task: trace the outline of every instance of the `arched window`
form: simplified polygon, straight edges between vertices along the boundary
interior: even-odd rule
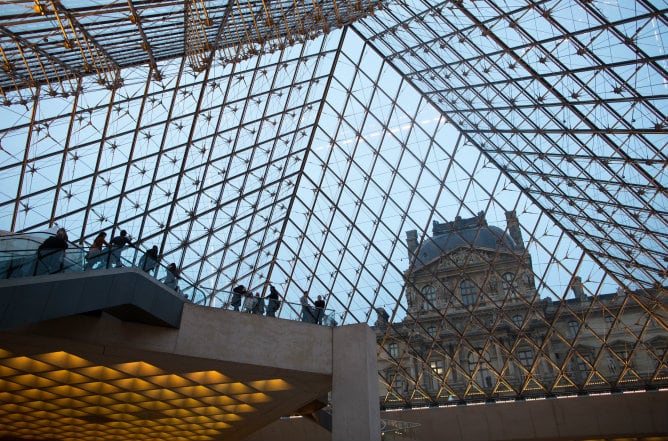
[[[436,301],[436,291],[434,287],[430,285],[427,285],[422,288],[421,293],[423,301],[422,304],[422,309],[428,310],[434,308]]]
[[[477,290],[475,284],[470,280],[463,280],[460,285],[462,301],[464,305],[472,305],[476,303],[477,297]]]
[[[503,280],[502,284],[503,292],[505,298],[517,298],[517,287],[515,281],[515,276],[512,272],[508,272],[503,274]]]

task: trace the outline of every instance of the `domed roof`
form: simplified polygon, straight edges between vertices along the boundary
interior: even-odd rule
[[[500,228],[487,225],[484,214],[480,213],[477,217],[466,219],[458,217],[452,222],[441,223],[433,221],[433,236],[425,240],[419,248],[416,254],[416,267],[424,266],[440,256],[460,247],[485,249],[494,250],[501,248],[511,251],[519,251],[519,247],[510,235]]]

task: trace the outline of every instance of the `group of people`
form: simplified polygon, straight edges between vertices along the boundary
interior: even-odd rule
[[[107,232],[100,232],[94,240],[86,256],[86,262],[84,270],[93,269],[97,267],[108,268],[124,267],[121,257],[122,250],[127,246],[136,248],[136,244],[132,242],[132,236],[128,235],[127,230],[121,230],[120,234],[111,239],[108,243],[106,240]],[[145,272],[150,273],[156,269],[160,260],[158,253],[158,247],[154,245],[150,249],[146,250],[139,260],[137,266]],[[180,273],[175,263],[170,263],[166,268],[166,276],[160,279],[166,286],[179,292],[178,281]]]
[[[326,303],[321,295],[317,295],[317,300],[313,301],[313,305],[310,304],[311,300],[307,291],[306,290],[300,299],[301,309],[301,322],[316,323],[320,325],[326,324],[332,326],[332,323],[329,323],[334,318],[329,318],[328,323],[323,323],[326,318],[325,309]]]
[[[249,290],[243,285],[238,285],[233,288],[231,297],[228,305],[235,311],[240,311],[252,314],[265,315],[268,317],[274,317],[281,304],[281,295],[271,283],[269,286],[269,293],[266,297],[258,292],[254,293]],[[317,300],[312,302],[307,291],[304,294],[300,299],[301,308],[300,319],[303,322],[332,326],[336,325],[334,318],[327,315],[325,309],[326,303],[322,296],[317,296]]]
[[[121,230],[120,234],[106,242],[107,232],[100,232],[94,240],[86,256],[85,271],[97,268],[116,268],[124,266],[121,257],[122,250],[126,247],[137,247],[126,230]],[[243,285],[238,285],[233,289],[231,299],[229,303],[233,310],[274,317],[281,304],[281,296],[274,286],[269,284],[269,295],[253,293]],[[59,228],[54,236],[47,238],[39,247],[37,253],[37,269],[36,274],[47,274],[61,272],[63,268],[65,253],[68,247],[68,237],[65,228]],[[301,308],[300,321],[311,323],[324,324],[332,326],[337,323],[331,323],[333,319],[325,314],[326,303],[321,295],[317,296],[317,300],[313,301],[309,298],[309,293],[305,291],[300,300]],[[157,246],[153,246],[144,253],[139,260],[137,266],[148,273],[156,269],[160,260]],[[167,267],[166,276],[160,279],[165,285],[179,292],[178,281],[179,271],[175,263],[170,263]]]
[[[273,285],[269,285],[269,293],[266,297],[257,292],[254,294],[243,285],[238,285],[233,289],[230,304],[233,310],[246,312],[252,314],[265,315],[268,317],[275,317],[276,311],[280,308],[281,298],[280,294]]]
[[[132,242],[132,236],[128,235],[127,230],[121,230],[120,235],[113,237],[108,243],[106,240],[107,232],[100,232],[94,240],[86,256],[86,262],[84,266],[84,271],[98,267],[111,268],[124,267],[121,258],[121,253],[124,247],[128,246],[132,247],[136,246]],[[149,270],[154,268],[157,264],[157,259]],[[157,256],[157,247],[156,249],[156,258]]]
[[[132,240],[132,236],[128,234],[126,230],[121,230],[118,236],[113,237],[108,243],[106,239],[107,233],[102,231],[96,236],[85,256],[84,271],[98,268],[118,268],[124,266],[121,255],[124,248],[137,246]],[[55,235],[49,237],[38,247],[36,264],[34,274],[51,274],[63,271],[65,263],[65,254],[68,247],[68,236],[65,228],[59,228]],[[160,260],[158,253],[158,247],[154,245],[141,256],[137,266],[149,274],[156,269]],[[171,263],[166,267],[166,276],[160,279],[164,284],[178,292],[178,285],[179,271],[175,263]]]

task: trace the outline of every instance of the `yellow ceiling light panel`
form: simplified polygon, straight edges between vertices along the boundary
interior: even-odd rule
[[[60,408],[78,408],[87,407],[89,404],[83,401],[74,398],[68,397],[65,397],[53,400],[50,402]]]
[[[172,433],[173,436],[179,437],[183,437],[189,440],[196,435],[195,434],[194,432],[189,430],[184,430],[180,428],[179,428],[173,432]]]
[[[114,368],[131,375],[139,377],[145,377],[157,375],[165,373],[161,369],[148,363],[140,361],[135,362],[131,362],[119,364],[113,366]]]
[[[156,428],[167,427],[171,428],[169,429],[171,430],[175,430],[174,427],[175,426],[182,423],[183,421],[179,418],[162,418],[158,420],[159,424]]]
[[[18,390],[21,390],[25,389],[25,386],[21,384],[0,379],[0,390],[2,390],[5,392],[10,392]]]
[[[136,425],[129,429],[128,430],[129,432],[137,436],[144,436],[151,435],[155,432],[154,431],[153,429],[148,427]],[[138,439],[134,437],[133,437],[133,439]]]
[[[293,389],[292,385],[286,381],[282,379],[270,379],[266,380],[260,380],[247,383],[252,387],[263,392],[269,392],[289,390]]]
[[[109,406],[109,409],[113,410],[114,412],[127,413],[140,412],[142,409],[134,404],[126,403],[119,403],[121,404],[116,404]]]
[[[50,400],[55,399],[62,396],[45,390],[39,389],[34,389],[29,389],[19,390],[15,391],[16,395],[22,396],[31,400]]]
[[[183,376],[201,384],[209,384],[228,383],[232,381],[231,378],[224,375],[217,371],[201,371],[199,372],[195,372],[183,374]]]
[[[62,369],[53,371],[41,373],[41,377],[42,376],[62,384],[75,384],[80,383],[87,382],[91,380],[91,378],[77,373],[76,372]]]
[[[17,370],[8,366],[7,366],[0,364],[0,376],[3,377],[11,376],[16,375],[22,373]]]
[[[114,429],[129,429],[133,427],[136,427],[134,423],[130,423],[125,421],[111,421],[106,425]]]
[[[167,402],[175,407],[180,408],[188,408],[197,407],[202,405],[202,402],[191,398],[183,398],[181,399],[171,400],[167,401]]]
[[[220,393],[225,394],[230,394],[232,395],[244,393],[252,393],[256,391],[244,384],[239,382],[234,383],[216,384],[212,384],[208,386]]]
[[[225,422],[219,421],[215,422],[211,422],[205,423],[202,424],[203,427],[215,430],[224,430],[229,429],[233,427],[232,425]]]
[[[147,396],[134,392],[126,391],[124,392],[120,392],[108,395],[109,398],[115,399],[123,403],[132,403],[145,402],[150,400]]]
[[[230,396],[224,395],[216,395],[218,396],[203,397],[199,398],[203,403],[214,406],[217,406],[233,404],[239,404],[239,401]]]
[[[48,423],[59,419],[59,415],[55,413],[50,411],[40,410],[35,410],[31,415],[35,418],[34,422],[42,423],[42,425],[49,425]]]
[[[198,424],[189,423],[185,422],[182,421],[182,424],[178,424],[178,429],[182,431],[187,431],[192,433],[190,434],[194,434],[196,431],[200,430],[204,430],[202,426]]]
[[[40,411],[49,412],[59,409],[59,407],[47,401],[30,401],[25,403],[25,406],[30,407],[36,411]]]
[[[200,385],[195,385],[197,386],[192,386],[180,387],[173,389],[177,392],[182,394],[186,396],[195,397],[200,398],[198,397],[203,397],[215,395],[218,395],[218,392],[208,387]]]
[[[170,409],[172,408],[172,406],[162,401],[150,400],[152,401],[141,402],[143,403],[138,403],[136,404],[144,409],[160,411]]]
[[[7,392],[0,392],[0,403],[19,403],[24,402],[30,400],[27,397],[13,393]]]
[[[87,396],[83,396],[79,397],[80,400],[85,402],[90,405],[101,406],[108,406],[112,404],[118,403],[118,401],[102,395],[91,395]]]
[[[221,414],[209,415],[209,419],[210,418],[217,421],[226,422],[233,422],[240,421],[244,419],[242,416],[232,413],[219,413]]]
[[[114,369],[109,368],[105,366],[91,366],[78,369],[77,370],[80,374],[85,375],[94,379],[104,381],[108,381],[116,379],[123,378],[127,377],[127,374]]]
[[[15,357],[9,358],[2,360],[2,364],[21,371],[34,373],[47,371],[54,370],[54,366],[34,359],[29,357],[24,356]]]
[[[122,392],[122,390],[105,382],[101,381],[96,381],[87,383],[77,384],[77,387],[85,390],[90,392],[94,394],[108,395],[114,393],[118,393]]]
[[[171,408],[165,410],[161,412],[169,417],[172,417],[182,419],[186,417],[191,417],[197,415],[193,411],[193,409],[177,408],[170,406]]]
[[[75,386],[67,385],[61,385],[48,388],[44,391],[55,394],[62,396],[77,397],[85,396],[89,396],[92,394],[88,391]]]
[[[243,394],[235,395],[235,398],[247,403],[264,403],[272,401],[272,399],[269,395],[262,393],[253,393],[249,394]]]
[[[195,424],[200,424],[211,423],[215,422],[213,419],[207,416],[201,415],[194,415],[196,416],[191,416],[182,418],[184,422]]]
[[[99,416],[104,416],[109,415],[115,413],[114,411],[106,407],[100,406],[89,406],[87,407],[81,408],[80,410],[89,414]]]
[[[195,434],[200,436],[215,436],[220,435],[220,431],[212,429],[202,429],[195,431]]]
[[[153,390],[142,391],[143,395],[155,400],[164,400],[162,401],[181,399],[179,398],[184,398],[183,395],[177,393],[173,391],[166,389],[155,389]]]
[[[221,406],[222,409],[228,412],[237,413],[247,413],[257,411],[254,407],[247,404],[240,404],[236,405],[231,405]]]
[[[155,384],[149,382],[139,378],[124,378],[126,379],[121,379],[110,381],[110,385],[111,384],[120,388],[128,390],[133,390],[138,391],[151,389],[155,389]]]
[[[54,412],[65,417],[66,417],[77,418],[75,417],[83,418],[87,416],[87,414],[77,409],[65,408],[60,409],[54,410]]]
[[[13,353],[7,350],[0,348],[0,358],[6,358],[13,357]]]
[[[172,388],[188,386],[193,385],[193,382],[181,376],[173,374],[150,376],[146,380],[166,388]]]
[[[59,384],[44,377],[36,375],[30,374],[24,374],[11,377],[8,378],[13,382],[26,386],[36,388],[45,388],[55,386]]]
[[[94,365],[92,362],[64,351],[58,351],[35,356],[35,358],[64,369],[74,369],[92,366]]]
[[[79,418],[66,417],[59,420],[60,427],[71,428],[72,430],[76,430],[78,431],[85,422],[85,421]]]
[[[191,410],[193,414],[208,416],[211,416],[216,415],[222,413],[221,411],[221,407],[215,406],[202,406],[198,407],[191,407],[190,410]]]

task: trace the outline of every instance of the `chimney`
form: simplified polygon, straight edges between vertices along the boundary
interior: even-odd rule
[[[507,228],[510,235],[520,250],[524,250],[525,247],[524,244],[518,219],[515,211],[513,210],[511,211],[506,211],[505,213]]]
[[[417,230],[411,230],[406,232],[406,242],[408,249],[408,255],[409,261],[413,259],[414,256],[417,251],[418,244],[417,239]]]

